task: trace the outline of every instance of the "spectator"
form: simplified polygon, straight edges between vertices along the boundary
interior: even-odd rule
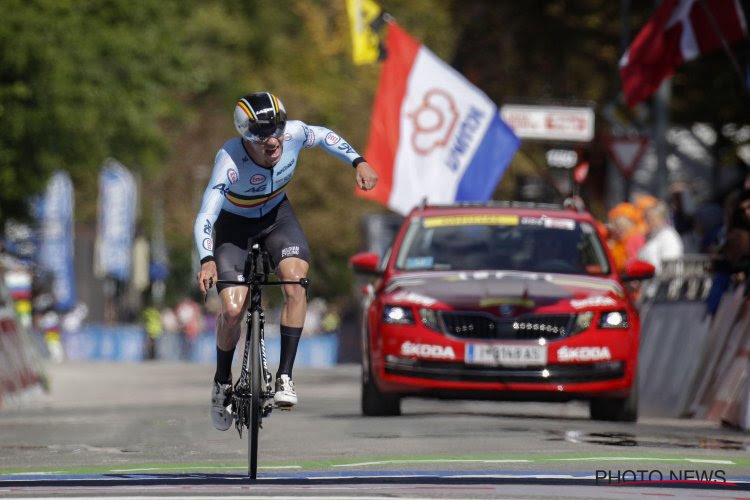
[[[642,223],[642,218],[637,208],[631,203],[624,202],[615,206],[608,214],[609,223],[612,231],[612,240],[610,240],[610,246],[616,266],[619,270],[623,270],[628,262],[636,258],[639,251],[644,244],[645,238],[643,234],[639,229]]]
[[[670,224],[669,219],[669,212],[666,203],[660,202],[645,211],[645,218],[649,228],[648,239],[638,253],[638,258],[654,265],[657,276],[661,272],[664,261],[677,259],[683,256],[683,244],[679,234]]]
[[[152,305],[149,306],[145,307],[142,313],[142,319],[147,337],[145,359],[152,360],[156,358],[156,343],[158,338],[163,332],[160,311]]]
[[[720,205],[713,203],[708,203],[699,207],[695,214],[693,230],[683,235],[682,234],[685,254],[693,253],[712,254],[717,252],[719,248],[719,243],[724,226],[723,219],[723,211]]]
[[[750,269],[750,189],[745,189],[740,194],[734,211],[733,211],[726,237],[726,242],[723,248],[722,253],[728,262],[732,273],[739,274],[739,279],[744,279]]]
[[[683,181],[679,181],[672,184],[670,188],[669,210],[671,214],[672,225],[677,232],[682,236],[692,230],[694,223],[694,218],[696,210],[696,203],[694,194],[691,186],[687,183]]]
[[[647,224],[643,216],[648,209],[659,203],[659,200],[655,197],[649,194],[641,193],[636,193],[633,197],[633,203],[637,209],[641,217],[641,222],[639,225],[638,229],[645,237],[648,233],[649,229]]]
[[[181,329],[183,337],[183,342],[182,355],[183,359],[190,359],[190,355],[194,341],[204,329],[204,318],[199,304],[195,301],[188,297],[179,302],[175,308],[175,313],[178,319]]]

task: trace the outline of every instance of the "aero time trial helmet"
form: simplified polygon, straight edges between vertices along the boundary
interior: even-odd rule
[[[234,111],[234,121],[236,129],[242,137],[250,141],[257,142],[273,137],[280,138],[284,131],[286,123],[286,113],[282,102],[270,92],[258,92],[244,96],[238,101]]]

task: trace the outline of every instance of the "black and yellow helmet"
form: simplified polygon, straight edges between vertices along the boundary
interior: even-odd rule
[[[234,113],[234,123],[239,134],[247,140],[255,142],[262,141],[271,137],[281,138],[286,124],[286,113],[282,102],[275,96],[268,92],[256,92],[242,97],[237,103]]]

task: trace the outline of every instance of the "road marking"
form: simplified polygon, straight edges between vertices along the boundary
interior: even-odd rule
[[[577,457],[575,458],[549,458],[543,460],[552,461],[674,461],[672,462],[686,461],[692,463],[709,463],[731,465],[735,465],[735,461],[727,460],[704,459],[688,458],[669,458],[647,457]]]
[[[185,471],[187,467],[181,466],[175,466],[171,467],[146,467],[122,469],[110,469],[109,472],[118,473],[141,472],[172,471]],[[207,470],[247,470],[248,466],[199,466],[195,469]],[[270,470],[287,469],[302,469],[302,466],[298,465],[282,465],[278,466],[258,466],[258,469]],[[34,473],[22,473],[25,474],[36,474]]]
[[[717,464],[734,465],[734,462],[730,460],[726,460],[704,459],[696,459],[686,458],[685,460],[692,463],[704,463]]]
[[[332,464],[332,467],[353,467],[373,465],[394,464],[421,463],[444,463],[448,464],[453,463],[530,463],[534,460],[522,459],[393,459],[391,460],[386,460],[340,464]]]

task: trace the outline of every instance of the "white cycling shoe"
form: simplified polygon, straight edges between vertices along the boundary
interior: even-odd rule
[[[276,379],[274,399],[274,403],[279,407],[290,408],[297,404],[298,399],[294,387],[294,383],[288,375],[283,374],[278,378]]]
[[[213,425],[217,430],[224,431],[228,430],[231,426],[233,422],[233,417],[231,411],[231,400],[230,396],[232,388],[232,383],[222,384],[214,381],[212,386],[210,414]]]

